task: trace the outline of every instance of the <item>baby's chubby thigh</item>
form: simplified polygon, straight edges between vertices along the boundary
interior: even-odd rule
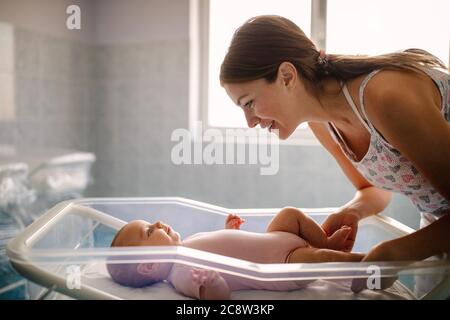
[[[299,220],[304,219],[305,215],[302,211],[296,208],[292,207],[284,207],[273,217],[268,226],[266,232],[276,231],[280,231],[289,232],[295,234],[299,234]]]

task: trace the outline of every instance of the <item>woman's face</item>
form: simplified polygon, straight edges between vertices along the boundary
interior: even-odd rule
[[[285,140],[292,134],[299,124],[297,112],[293,97],[293,91],[286,86],[283,80],[279,78],[269,85],[264,78],[243,83],[224,84],[223,86],[227,93],[234,103],[243,109],[248,126],[252,128],[259,124],[261,128],[267,128],[271,131],[275,130],[280,140]]]

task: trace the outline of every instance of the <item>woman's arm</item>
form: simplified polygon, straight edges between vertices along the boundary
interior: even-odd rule
[[[390,202],[392,196],[391,192],[374,187],[369,181],[357,171],[353,165],[344,154],[338,144],[334,141],[324,123],[315,123],[309,122],[309,126],[316,137],[319,141],[335,159],[345,175],[355,187],[357,191],[353,199],[341,207],[339,208],[339,212],[346,211],[353,213],[360,219],[376,214],[384,210]]]
[[[337,212],[344,211],[348,211],[353,213],[357,216],[359,220],[377,214],[385,209],[389,203],[392,197],[391,192],[383,190],[373,186],[369,186],[356,191],[354,198],[344,205],[339,208]]]
[[[448,210],[443,217],[427,226],[406,236],[383,242],[373,248],[365,257],[361,262],[382,261],[420,261],[432,256],[450,252],[450,238],[449,234],[450,226],[450,210]],[[367,288],[367,279],[354,279],[351,288],[353,292],[357,293],[366,288]],[[394,282],[396,278],[382,278],[380,289],[385,289],[391,286]]]
[[[431,224],[408,235],[382,243],[378,249],[374,247],[374,252],[370,252],[366,257],[367,261],[381,261],[386,260],[409,261],[414,261],[426,259],[428,257],[445,253],[450,253],[450,237],[449,233],[450,227],[450,210],[444,211],[444,216]]]
[[[320,123],[314,123],[310,122],[309,125],[314,134],[322,145],[326,148],[335,159],[348,179],[355,187],[357,191],[353,199],[341,207],[334,213],[330,215],[322,225],[322,227],[329,237],[336,231],[345,225],[350,226],[352,230],[345,245],[344,251],[351,251],[355,241],[358,228],[358,224],[359,220],[382,211],[389,204],[391,197],[391,193],[385,190],[379,189],[371,185],[355,168],[343,153],[339,145],[335,142],[324,124]]]
[[[365,97],[367,114],[373,124],[389,143],[396,148],[408,159],[412,162],[417,169],[433,186],[443,197],[450,201],[450,142],[450,125],[441,113],[441,97],[437,88],[428,76],[418,73],[391,71],[382,71],[367,85]],[[395,82],[395,86],[390,85]]]

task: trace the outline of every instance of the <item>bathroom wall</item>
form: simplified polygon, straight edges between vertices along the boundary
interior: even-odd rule
[[[13,87],[13,102],[12,107],[14,116],[7,119],[0,117],[0,143],[23,148],[66,148],[84,150],[91,150],[89,135],[92,107],[91,101],[92,75],[92,53],[90,21],[87,14],[81,31],[71,32],[65,27],[65,9],[69,4],[76,3],[90,8],[89,1],[32,1],[28,0],[10,1],[1,0],[0,5],[0,29],[5,34],[9,31],[12,41],[13,62],[11,72]]]
[[[32,21],[21,22],[22,16],[11,19],[18,10],[32,5],[25,0],[13,2],[0,0],[0,21],[14,25],[14,37],[16,120],[0,123],[0,142],[24,146],[59,147],[91,151],[97,155],[97,161],[93,169],[94,182],[87,190],[87,196],[182,196],[231,208],[296,206],[301,207],[320,207],[339,206],[353,197],[354,191],[333,160],[320,146],[280,146],[280,170],[276,176],[261,176],[257,165],[174,165],[170,159],[171,148],[177,143],[169,141],[172,131],[177,128],[188,128],[189,103],[189,2],[184,0],[165,1],[161,0],[99,0],[79,2],[83,13],[88,11],[87,24],[88,32],[77,34],[67,30],[54,21],[62,12],[45,6],[46,22],[42,25],[29,10]],[[418,214],[404,197],[397,195],[385,213],[413,227],[418,227]]]

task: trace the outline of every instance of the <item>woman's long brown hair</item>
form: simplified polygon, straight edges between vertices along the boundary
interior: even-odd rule
[[[240,83],[263,78],[269,83],[275,82],[280,64],[285,61],[293,64],[301,76],[313,87],[320,87],[321,80],[327,77],[345,81],[381,68],[390,69],[417,71],[423,68],[434,68],[447,70],[445,66],[438,58],[423,50],[417,49],[409,49],[405,51],[373,56],[327,54],[327,63],[319,63],[319,51],[315,45],[295,23],[281,16],[269,15],[264,15],[251,18],[236,30],[220,70],[220,81],[222,85],[226,83]]]

